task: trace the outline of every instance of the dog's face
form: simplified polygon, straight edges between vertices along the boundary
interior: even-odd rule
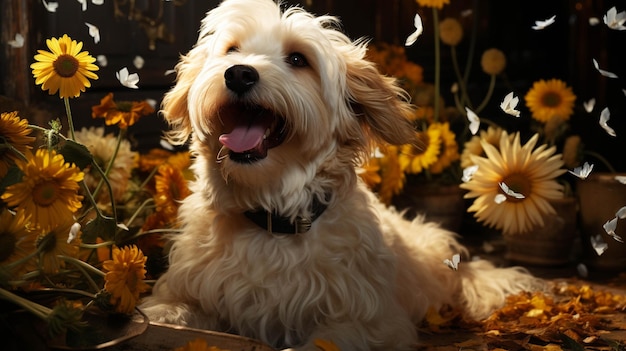
[[[413,135],[406,119],[411,110],[402,92],[391,79],[380,75],[374,65],[364,60],[365,42],[353,43],[336,28],[338,24],[334,18],[326,16],[316,17],[296,7],[282,11],[272,0],[226,0],[218,7],[210,11],[203,21],[198,42],[177,66],[177,83],[164,99],[163,113],[172,126],[171,140],[181,143],[193,134],[193,148],[210,162],[216,162],[225,181],[248,187],[280,182],[283,190],[287,179],[299,178],[295,187],[302,189],[328,165],[351,167],[358,156],[367,149],[371,136],[396,144],[407,142]]]

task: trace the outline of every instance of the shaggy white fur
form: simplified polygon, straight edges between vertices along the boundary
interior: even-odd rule
[[[454,234],[420,218],[408,222],[392,209],[385,207],[359,180],[355,167],[368,154],[374,139],[396,144],[407,143],[413,135],[406,117],[413,108],[391,78],[381,76],[373,64],[364,60],[366,41],[353,42],[338,30],[339,22],[331,16],[316,17],[299,8],[282,9],[271,0],[227,0],[207,14],[202,23],[198,42],[177,66],[177,83],[164,97],[163,114],[172,126],[170,141],[184,143],[190,136],[196,179],[191,186],[194,193],[183,202],[179,214],[183,233],[173,237],[169,270],[157,281],[152,294],[140,305],[151,320],[230,332],[260,339],[276,347],[291,347],[297,350],[316,350],[314,339],[332,340],[342,350],[411,350],[417,342],[416,325],[429,309],[449,305],[462,308],[469,318],[482,318],[504,303],[506,294],[540,288],[541,282],[520,268],[497,268],[487,261],[469,261],[466,249],[457,242]],[[291,219],[313,217],[315,201],[328,207],[313,223],[309,231],[297,234],[273,233],[249,220],[243,213],[260,209]],[[463,256],[457,272],[447,267],[442,261],[460,252]]]

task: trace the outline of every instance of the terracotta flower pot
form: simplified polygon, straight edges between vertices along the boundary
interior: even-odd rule
[[[616,180],[615,176],[626,176],[626,173],[592,173],[587,179],[577,181],[576,186],[580,209],[580,217],[584,260],[589,267],[606,270],[626,270],[626,243],[620,243],[607,234],[603,226],[606,222],[614,218],[617,210],[626,205],[626,185]],[[602,255],[597,254],[591,243],[591,237],[600,235],[609,246]],[[619,220],[615,233],[626,241],[626,220]]]
[[[506,250],[505,258],[509,260],[517,263],[541,266],[554,266],[565,265],[571,263],[576,241],[578,237],[578,232],[576,227],[577,215],[577,200],[573,197],[565,197],[565,198],[549,201],[556,211],[556,215],[543,215],[544,226],[538,227],[527,233],[521,234],[513,234],[503,235],[507,247]]]

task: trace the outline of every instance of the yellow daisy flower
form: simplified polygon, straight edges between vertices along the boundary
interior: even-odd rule
[[[441,9],[443,8],[443,6],[450,3],[450,0],[416,0],[417,4],[421,6],[434,8]]]
[[[154,197],[157,211],[163,212],[166,217],[170,218],[170,223],[174,223],[177,212],[180,205],[181,201],[185,199],[190,193],[186,180],[181,170],[173,167],[167,163],[159,167],[158,173],[155,177],[155,190],[156,192]]]
[[[28,225],[28,221],[22,212],[15,214],[6,209],[2,209],[0,215],[0,264],[7,265],[24,259],[30,254],[34,253],[36,248],[35,242],[37,237],[36,232]],[[12,267],[12,275],[16,277],[21,275],[34,268],[33,260],[28,260],[17,265],[16,267]]]
[[[0,114],[0,178],[4,177],[7,173],[9,167],[17,161],[22,159],[16,151],[23,155],[26,151],[32,148],[29,144],[33,142],[36,138],[28,135],[32,131],[28,126],[28,120],[19,118],[17,111]]]
[[[22,211],[40,226],[43,231],[63,222],[81,207],[82,196],[78,194],[79,186],[78,182],[82,181],[84,174],[74,165],[65,163],[63,156],[52,150],[38,149],[34,155],[27,151],[28,162],[19,162],[18,166],[24,174],[21,182],[8,186],[0,198],[5,201],[8,207],[17,207],[18,211]]]
[[[402,168],[405,172],[413,174],[418,174],[429,167],[436,162],[439,156],[441,148],[441,130],[437,128],[434,124],[431,124],[426,132],[417,132],[417,145],[403,145],[399,156],[399,161]]]
[[[470,155],[484,156],[485,154],[481,142],[483,140],[499,149],[500,140],[503,130],[502,128],[498,127],[489,126],[487,130],[480,130],[479,135],[472,136],[472,138],[465,143],[460,159],[462,168],[466,168],[470,166],[474,165]],[[510,135],[509,138],[512,139],[514,135]]]
[[[439,156],[435,163],[429,166],[429,171],[433,174],[440,174],[442,171],[460,158],[458,151],[458,145],[456,141],[456,135],[449,129],[449,123],[445,123],[434,123],[432,126],[439,129],[441,134],[441,140]]]
[[[116,312],[129,314],[133,312],[134,308],[140,297],[141,293],[148,291],[149,285],[144,282],[146,272],[145,265],[147,257],[134,245],[121,248],[113,247],[112,260],[108,260],[103,263],[103,267],[107,272],[105,276],[105,290],[111,294],[111,304],[116,305]]]
[[[97,80],[98,76],[92,72],[100,69],[93,63],[97,60],[86,51],[80,52],[84,43],[73,40],[65,34],[60,38],[47,39],[46,43],[51,52],[42,50],[38,50],[38,54],[33,57],[37,62],[30,65],[32,72],[36,80],[37,85],[42,84],[42,90],[49,90],[49,95],[55,95],[59,90],[59,97],[64,98],[77,97],[87,88],[91,86],[89,79]]]
[[[113,99],[113,93],[109,93],[103,98],[101,100],[100,104],[92,107],[92,117],[96,118],[100,117],[105,119],[105,125],[118,125],[121,129],[126,129],[136,123],[141,117],[149,115],[156,111],[145,101],[123,101],[115,102]]]
[[[59,255],[77,258],[79,253],[79,247],[81,242],[80,237],[82,233],[79,229],[74,238],[70,238],[70,233],[75,222],[73,218],[70,217],[51,229],[46,231],[37,238],[36,246],[40,253],[39,258],[39,264],[44,273],[49,274],[53,274],[58,273],[60,269],[65,267],[66,263]]]
[[[554,118],[558,118],[562,120],[568,120],[573,113],[576,97],[571,88],[566,85],[566,83],[558,79],[553,79],[549,80],[542,80],[536,81],[528,92],[525,97],[526,105],[530,110],[533,118],[538,121],[545,123]]]
[[[469,182],[460,184],[461,188],[468,190],[464,198],[476,198],[467,211],[474,212],[478,221],[500,230],[505,234],[515,234],[527,232],[537,225],[543,225],[543,215],[556,213],[549,200],[563,197],[563,186],[554,179],[567,171],[562,168],[563,162],[560,154],[555,154],[556,147],[547,148],[545,144],[535,148],[539,137],[536,133],[525,145],[521,146],[519,133],[515,134],[512,143],[505,131],[500,138],[500,150],[484,141],[481,143],[487,157],[472,156],[474,163],[478,165],[478,169]],[[509,190],[522,196],[514,196],[509,192],[504,191],[501,184],[506,185]],[[501,202],[496,199],[503,196],[505,200]]]

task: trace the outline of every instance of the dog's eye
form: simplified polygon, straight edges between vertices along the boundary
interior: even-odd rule
[[[229,53],[238,52],[239,50],[239,48],[238,47],[233,45],[234,46],[230,46],[227,50],[226,53],[229,54]]]
[[[303,67],[308,66],[308,63],[306,59],[302,54],[298,53],[293,53],[289,54],[286,60],[288,64],[289,64],[295,67]]]

